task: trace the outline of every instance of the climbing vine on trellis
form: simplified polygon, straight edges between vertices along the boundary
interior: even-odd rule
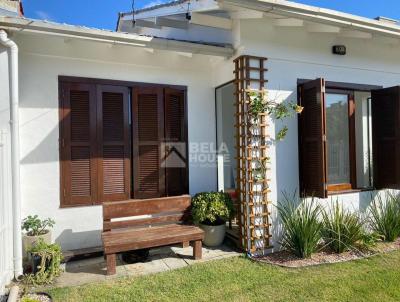
[[[270,145],[284,139],[290,129],[285,124],[276,132],[275,139],[271,139],[268,129],[270,121],[283,120],[303,111],[301,106],[291,102],[279,102],[269,98],[265,87],[267,70],[265,66],[267,58],[246,55],[235,58],[235,72],[236,120],[237,176],[236,185],[240,214],[239,224],[240,232],[240,241],[244,249],[251,254],[263,253],[267,249],[271,247],[270,239],[272,235],[270,229],[270,209],[269,188],[270,180],[267,172],[270,168],[270,155],[269,151]]]

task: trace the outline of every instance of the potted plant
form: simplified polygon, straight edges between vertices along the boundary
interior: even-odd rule
[[[22,222],[22,230],[26,232],[23,236],[23,249],[26,256],[28,251],[33,245],[35,245],[41,238],[45,243],[50,244],[51,242],[51,228],[55,225],[55,221],[49,218],[42,220],[36,215],[33,216],[29,215]]]
[[[192,214],[194,222],[200,226],[205,232],[204,244],[211,247],[221,245],[224,239],[226,228],[226,221],[233,216],[233,204],[229,194],[222,192],[203,192],[195,195],[192,200]]]
[[[63,258],[61,249],[60,245],[55,243],[51,244],[45,243],[41,237],[29,250],[31,262],[32,270],[31,274],[26,275],[26,280],[28,284],[39,285],[52,283],[55,277],[59,276],[61,272],[61,262]]]

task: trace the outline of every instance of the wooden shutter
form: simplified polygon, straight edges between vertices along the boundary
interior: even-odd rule
[[[372,91],[372,101],[371,105],[372,121],[372,126],[373,162],[374,185],[377,189],[388,188],[400,189],[400,86],[399,86]]]
[[[96,109],[95,86],[86,84],[63,83],[60,88],[61,97],[60,100],[60,136],[61,186],[61,206],[86,205],[92,204],[97,199],[96,182],[96,176],[97,172],[96,161]]]
[[[125,200],[130,198],[130,140],[129,117],[129,89],[121,86],[97,85],[97,127],[98,149],[98,202],[107,201]]]
[[[161,155],[160,146],[163,139],[164,120],[163,111],[163,92],[162,88],[134,88],[133,93],[133,132],[134,176],[134,198],[149,198],[165,196],[165,170],[160,168],[160,163]]]
[[[302,84],[299,88],[299,104],[305,108],[299,117],[299,151],[300,183],[300,192],[302,195],[323,198],[327,198],[326,179],[326,142],[325,119],[325,83],[324,79],[318,79]]]
[[[164,91],[165,137],[165,142],[164,159],[163,163],[166,170],[166,194],[169,196],[174,196],[186,194],[188,193],[187,166],[187,145],[185,121],[185,91],[167,88]]]

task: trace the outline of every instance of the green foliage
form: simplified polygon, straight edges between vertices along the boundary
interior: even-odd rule
[[[381,195],[372,201],[370,209],[371,217],[371,226],[374,232],[382,236],[385,241],[391,242],[397,239],[400,235],[400,200],[399,196],[395,196],[392,192],[386,192],[384,200]]]
[[[254,120],[258,120],[259,114],[263,113],[267,113],[277,120],[281,120],[285,118],[292,117],[294,114],[302,112],[303,108],[295,103],[291,102],[276,103],[276,102],[267,99],[266,94],[255,91],[249,91],[248,94],[249,98],[249,102],[248,111],[251,116]],[[277,140],[283,140],[288,132],[288,128],[286,125],[281,129],[279,130],[277,136]]]
[[[231,198],[228,193],[218,192],[203,192],[195,195],[192,200],[192,213],[193,219],[195,223],[200,223],[208,225],[219,225],[223,223],[229,219],[233,214],[233,204]]]
[[[284,200],[278,206],[278,212],[282,221],[283,231],[281,242],[282,246],[289,251],[302,258],[309,258],[311,254],[317,251],[321,236],[322,224],[319,220],[319,218],[321,211],[319,206],[315,204],[314,200],[308,201],[301,199],[299,203],[294,194],[291,199],[284,195]]]
[[[288,132],[288,127],[285,125],[282,129],[278,131],[276,138],[278,141],[283,140],[286,136]]]
[[[48,229],[53,227],[55,225],[55,221],[53,219],[49,218],[42,220],[36,215],[33,216],[29,215],[22,222],[22,230],[25,230],[28,236],[37,236],[42,235],[48,232]]]
[[[61,247],[57,244],[49,244],[45,243],[41,237],[38,242],[33,246],[29,250],[32,256],[39,256],[41,260],[39,271],[35,274],[26,275],[25,281],[30,284],[37,285],[45,284],[49,284],[53,282],[55,277],[59,276],[61,272],[60,266],[62,259],[62,254]]]
[[[363,243],[370,244],[372,237],[368,237],[365,233],[362,220],[359,215],[355,213],[351,213],[340,206],[337,199],[335,203],[329,210],[322,210],[323,223],[322,236],[327,246],[337,253],[341,253],[355,248],[357,244]]]

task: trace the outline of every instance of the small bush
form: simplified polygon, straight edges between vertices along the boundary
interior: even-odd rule
[[[291,199],[284,196],[283,202],[278,205],[278,212],[282,221],[283,231],[281,243],[284,248],[292,252],[299,257],[304,258],[309,258],[311,254],[317,251],[321,236],[322,225],[319,219],[321,211],[319,206],[315,204],[314,199],[309,202],[302,200],[300,200],[299,206],[294,195]]]
[[[385,241],[393,242],[395,239],[400,236],[400,200],[399,196],[395,196],[393,193],[387,192],[384,199],[380,195],[372,201],[370,209],[371,219],[371,226],[374,232],[382,236]]]
[[[327,246],[337,253],[341,253],[355,248],[356,244],[364,242],[364,240],[370,240],[370,237],[366,236],[364,231],[363,222],[358,214],[354,213],[351,213],[340,206],[337,200],[334,205],[328,210],[323,210],[322,213],[323,221],[322,236]]]
[[[219,225],[225,223],[233,214],[233,204],[231,198],[228,193],[218,192],[203,192],[195,195],[192,200],[192,213],[193,219],[195,223],[200,223],[208,225]]]
[[[29,249],[30,254],[31,252],[32,257],[37,256],[40,258],[40,264],[38,267],[38,271],[34,274],[30,274],[25,276],[25,280],[27,284],[40,285],[47,284],[51,284],[54,280],[54,279],[60,275],[61,271],[60,265],[63,257],[60,245],[56,244],[49,244],[45,243],[41,237],[37,243]]]

